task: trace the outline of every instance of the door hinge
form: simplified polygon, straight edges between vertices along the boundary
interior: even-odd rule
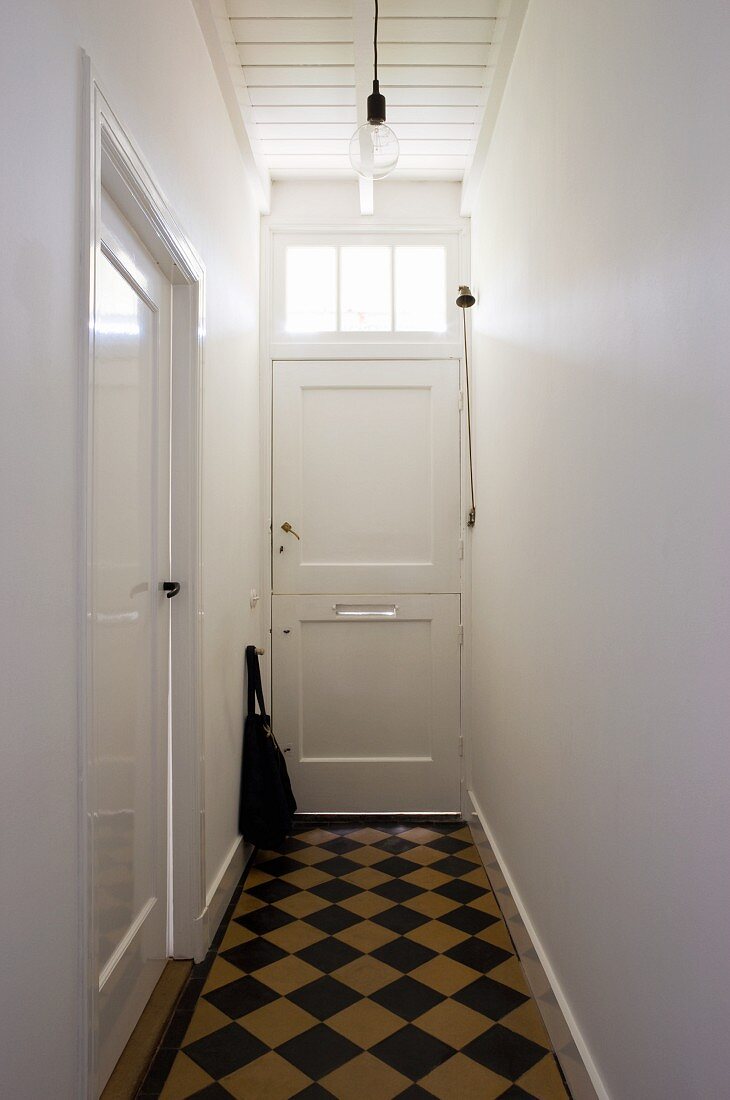
[[[464,541],[463,537],[459,539],[459,558],[462,559],[464,558]]]
[[[464,399],[463,390],[460,388],[458,398],[458,404],[459,410],[463,410],[464,404]]]
[[[460,624],[458,630],[458,641],[460,646],[463,645],[464,639],[464,629],[463,624]]]
[[[464,752],[464,739],[462,734],[459,738],[459,756],[463,758]]]

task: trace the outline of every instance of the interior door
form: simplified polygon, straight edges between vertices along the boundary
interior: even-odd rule
[[[459,400],[459,363],[447,361],[411,361],[281,362],[274,365],[274,451],[273,588],[276,593],[458,592],[460,587]]]
[[[454,812],[460,805],[460,523],[459,364],[455,361],[349,361],[343,362],[281,362],[274,365],[273,476],[272,717],[279,742],[284,746],[301,812]]]
[[[93,434],[90,496],[92,620],[92,734],[91,738],[93,915],[96,1018],[93,1022],[98,1091],[104,1086],[164,967],[167,953],[167,814],[169,602],[161,588],[170,570],[170,469],[169,446],[171,286],[111,200],[104,194],[95,290],[95,332],[91,398]]]

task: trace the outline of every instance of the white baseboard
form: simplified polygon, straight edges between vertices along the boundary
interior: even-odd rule
[[[239,836],[231,847],[223,861],[206,895],[206,907],[202,917],[202,935],[206,952],[225,914],[234,891],[254,851],[254,847]]]
[[[478,851],[520,957],[522,965],[574,1100],[611,1100],[602,1080],[563,990],[527,911],[507,865],[494,839],[485,817],[473,792],[468,791],[473,813],[470,823]]]

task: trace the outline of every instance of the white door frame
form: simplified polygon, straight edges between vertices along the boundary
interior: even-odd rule
[[[260,543],[262,574],[262,629],[271,642],[273,577],[272,561],[273,473],[273,370],[275,361],[345,359],[458,359],[460,366],[460,389],[465,394],[466,387],[464,354],[460,328],[454,340],[434,347],[433,343],[405,343],[396,347],[389,343],[349,344],[300,344],[294,339],[283,346],[274,340],[274,261],[277,238],[295,235],[315,237],[356,233],[365,236],[372,232],[419,236],[439,235],[455,238],[457,251],[457,287],[452,288],[455,297],[460,284],[470,284],[471,239],[469,223],[462,217],[449,221],[422,216],[405,221],[399,218],[366,219],[356,214],[342,221],[322,222],[317,219],[296,221],[265,215],[261,223],[259,352],[260,356],[260,486],[263,509]],[[462,528],[464,557],[462,564],[461,600],[463,631],[461,670],[460,714],[462,745],[461,809],[464,820],[469,820],[472,811],[470,796],[472,763],[471,668],[472,618],[471,614],[472,548],[471,531],[466,524],[466,505],[469,489],[466,438],[467,422],[465,406],[460,413]],[[270,644],[261,666],[270,700],[272,695]],[[471,327],[468,323],[469,354],[471,363]]]
[[[201,547],[202,361],[204,322],[204,267],[136,147],[108,103],[88,57],[84,54],[85,106],[83,185],[79,415],[79,685],[79,980],[80,984],[79,1097],[95,1099],[97,1068],[95,1062],[98,995],[92,854],[95,800],[90,696],[92,648],[90,642],[91,580],[91,449],[93,437],[91,392],[94,364],[94,292],[100,237],[100,201],[102,185],[112,196],[172,284],[172,424],[171,453],[173,476],[171,535],[174,579],[182,581],[182,590],[172,604],[172,654],[171,708],[173,732],[171,758],[172,797],[169,809],[168,884],[171,906],[168,924],[168,955],[201,960],[205,953],[206,915],[204,853],[204,800],[201,650]]]

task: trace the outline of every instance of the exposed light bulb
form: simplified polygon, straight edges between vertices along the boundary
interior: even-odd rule
[[[365,123],[356,130],[350,141],[349,155],[352,166],[359,175],[369,179],[381,179],[388,175],[396,166],[399,155],[399,142],[394,132],[384,122],[373,120]]]

